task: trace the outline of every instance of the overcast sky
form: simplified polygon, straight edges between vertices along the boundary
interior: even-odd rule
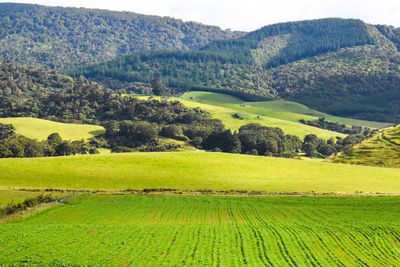
[[[99,0],[28,0],[18,1],[12,2],[31,3],[46,5],[97,8],[124,11],[130,11],[138,13],[175,17],[188,21],[195,21],[207,24],[217,25],[224,29],[229,28],[236,30],[252,31],[265,25],[280,22],[330,17],[358,18],[370,23],[379,24],[387,24],[400,27],[400,0],[124,0],[109,0],[105,1]],[[0,0],[0,2],[9,2],[11,1],[4,1]]]

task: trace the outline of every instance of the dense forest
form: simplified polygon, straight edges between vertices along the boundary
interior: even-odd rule
[[[11,60],[20,64],[41,67],[48,69],[65,69],[82,64],[94,63],[112,59],[119,55],[153,49],[170,49],[175,50],[179,49],[186,50],[200,47],[214,40],[223,39],[239,36],[243,34],[239,32],[224,31],[217,27],[165,17],[142,15],[129,12],[115,12],[111,11],[77,8],[50,7],[35,5],[6,3],[0,3],[0,60]]]

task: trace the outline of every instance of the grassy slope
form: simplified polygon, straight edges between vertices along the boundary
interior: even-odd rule
[[[16,128],[16,132],[27,137],[40,140],[44,140],[52,133],[58,132],[63,139],[68,140],[76,140],[87,139],[104,132],[104,128],[96,125],[74,124],[55,122],[41,119],[33,118],[0,118],[0,123],[7,124],[12,124]]]
[[[231,154],[198,152],[152,152],[150,153],[135,153],[46,158],[0,159],[0,169],[2,174],[0,178],[0,188],[7,189],[13,187],[34,188],[104,189],[109,190],[122,189],[169,188],[183,190],[252,190],[270,192],[345,192],[352,193],[356,191],[369,192],[387,192],[396,193],[400,192],[400,169],[380,168],[335,164],[321,162]]]
[[[263,115],[259,115],[256,113],[252,113],[242,110],[238,103],[233,104],[227,103],[225,99],[215,102],[208,102],[208,104],[201,103],[197,99],[191,100],[185,94],[184,96],[176,99],[186,106],[190,108],[198,107],[211,113],[214,118],[219,118],[225,125],[228,129],[237,130],[242,126],[249,123],[258,123],[270,127],[279,127],[287,134],[297,135],[301,138],[308,134],[315,133],[321,138],[329,139],[330,137],[345,136],[345,135],[338,133],[305,125],[291,120],[281,119]],[[245,119],[236,119],[231,116],[236,113],[239,113],[247,118]],[[220,95],[233,101],[239,100],[239,99],[226,95]],[[149,96],[135,96],[143,99]],[[225,103],[221,102],[225,100]],[[221,94],[214,94],[219,95]]]
[[[244,102],[237,98],[232,96],[217,93],[205,92],[188,92],[177,99],[189,107],[199,107],[210,112],[213,116],[222,120],[227,127],[235,130],[248,123],[259,123],[266,126],[273,127],[278,127],[284,130],[285,134],[291,134],[303,137],[308,134],[314,133],[320,137],[327,139],[331,137],[342,136],[346,135],[302,124],[298,122],[300,119],[311,120],[315,120],[319,117],[324,117],[331,121],[342,123],[349,125],[354,125],[365,126],[373,128],[378,128],[387,127],[389,124],[383,123],[366,121],[343,118],[333,116],[310,109],[303,105],[293,102],[282,100],[258,102]],[[236,119],[231,116],[236,113],[242,114],[245,119]],[[243,102],[246,106],[240,106]],[[197,97],[191,100],[190,97]]]
[[[371,166],[392,167],[400,168],[400,126],[396,126],[382,130],[371,138],[364,141],[361,144],[354,147],[354,153],[351,155],[346,155],[342,153],[331,161],[336,162],[350,164],[367,165]]]
[[[400,262],[399,246],[400,224],[398,214],[399,198],[332,198],[242,197],[180,196],[84,195],[66,204],[48,209],[16,223],[0,224],[0,263],[8,264],[39,265],[63,265],[68,264],[114,266],[159,266],[163,265],[212,266],[262,266],[266,265],[285,266],[360,266],[398,266]]]
[[[384,128],[391,124],[378,122],[358,120],[354,119],[338,117],[334,116],[311,109],[304,105],[298,103],[285,100],[266,101],[256,102],[244,102],[237,98],[232,96],[217,93],[207,92],[189,92],[182,95],[182,98],[187,99],[190,97],[197,97],[189,100],[200,103],[221,106],[237,110],[237,111],[254,114],[290,121],[298,123],[299,119],[311,120],[315,120],[321,117],[325,117],[327,120],[348,125],[364,126],[372,128]],[[239,105],[245,103],[244,107]]]

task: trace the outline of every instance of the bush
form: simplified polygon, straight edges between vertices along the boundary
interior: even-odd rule
[[[178,138],[182,139],[183,135],[183,132],[181,127],[177,125],[165,125],[167,126],[163,126],[160,134],[165,137],[176,139]]]
[[[91,147],[89,150],[89,154],[99,154],[100,153],[98,149],[95,147]]]

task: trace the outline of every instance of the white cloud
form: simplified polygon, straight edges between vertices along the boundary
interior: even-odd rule
[[[210,24],[217,25],[223,28],[231,28],[237,30],[253,30],[265,25],[280,22],[330,17],[358,18],[370,23],[379,24],[387,24],[400,27],[400,0],[382,0],[378,1],[374,0],[133,0],[129,1],[119,0],[106,1],[94,0],[24,0],[16,2],[35,3],[45,5],[53,5],[83,7],[130,11],[138,13],[168,16]]]

